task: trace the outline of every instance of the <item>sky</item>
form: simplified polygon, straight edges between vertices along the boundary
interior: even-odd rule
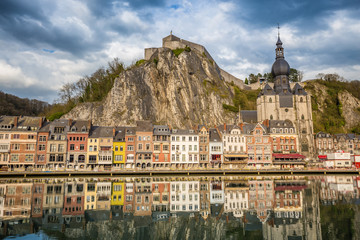
[[[348,80],[360,80],[360,0],[240,0],[236,1],[204,0],[191,1],[187,0],[132,0],[128,1],[106,0],[63,0],[59,1],[49,0],[0,0],[0,90],[20,97],[33,98],[51,103],[58,98],[58,90],[63,84],[75,82],[81,78],[94,72],[116,58],[128,65],[144,57],[144,48],[153,47],[161,47],[162,38],[172,33],[179,37],[205,46],[220,67],[239,78],[244,79],[251,73],[269,73],[275,58],[275,47],[278,31],[277,26],[280,25],[280,35],[285,51],[285,58],[293,68],[304,72],[303,80],[314,79],[318,73],[336,73]]]

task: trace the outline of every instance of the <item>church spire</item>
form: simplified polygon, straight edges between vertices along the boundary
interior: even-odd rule
[[[280,28],[278,23],[278,39],[276,44],[277,48],[275,49],[276,53],[276,59],[284,58],[284,50],[282,46],[282,43],[280,39]]]

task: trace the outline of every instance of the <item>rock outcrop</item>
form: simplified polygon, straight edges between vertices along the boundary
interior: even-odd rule
[[[158,48],[151,58],[139,66],[135,66],[125,71],[115,80],[113,88],[102,102],[79,104],[67,114],[63,118],[86,119],[92,119],[94,124],[103,125],[132,125],[138,120],[150,120],[154,123],[163,124],[169,124],[173,127],[192,127],[197,124],[206,124],[213,125],[225,122],[234,122],[235,113],[226,112],[221,104],[232,104],[233,91],[230,85],[224,81],[216,64],[210,59],[195,49],[184,51],[177,56],[169,48]]]

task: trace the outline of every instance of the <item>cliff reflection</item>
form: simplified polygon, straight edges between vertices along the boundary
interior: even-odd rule
[[[59,238],[90,238],[181,239],[215,239],[224,238],[257,239],[290,239],[355,238],[360,235],[351,226],[357,223],[360,215],[357,207],[359,202],[358,176],[291,177],[217,177],[109,178],[79,178],[57,179],[0,180],[0,237],[40,233]]]

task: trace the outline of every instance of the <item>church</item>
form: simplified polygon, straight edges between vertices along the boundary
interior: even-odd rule
[[[291,120],[295,126],[299,138],[300,152],[310,157],[314,151],[313,128],[311,97],[298,82],[291,88],[289,81],[290,67],[284,56],[284,50],[279,34],[276,44],[276,59],[272,66],[272,74],[274,78],[274,84],[272,88],[269,84],[265,84],[258,96],[257,101],[257,121],[261,122],[265,120]]]

